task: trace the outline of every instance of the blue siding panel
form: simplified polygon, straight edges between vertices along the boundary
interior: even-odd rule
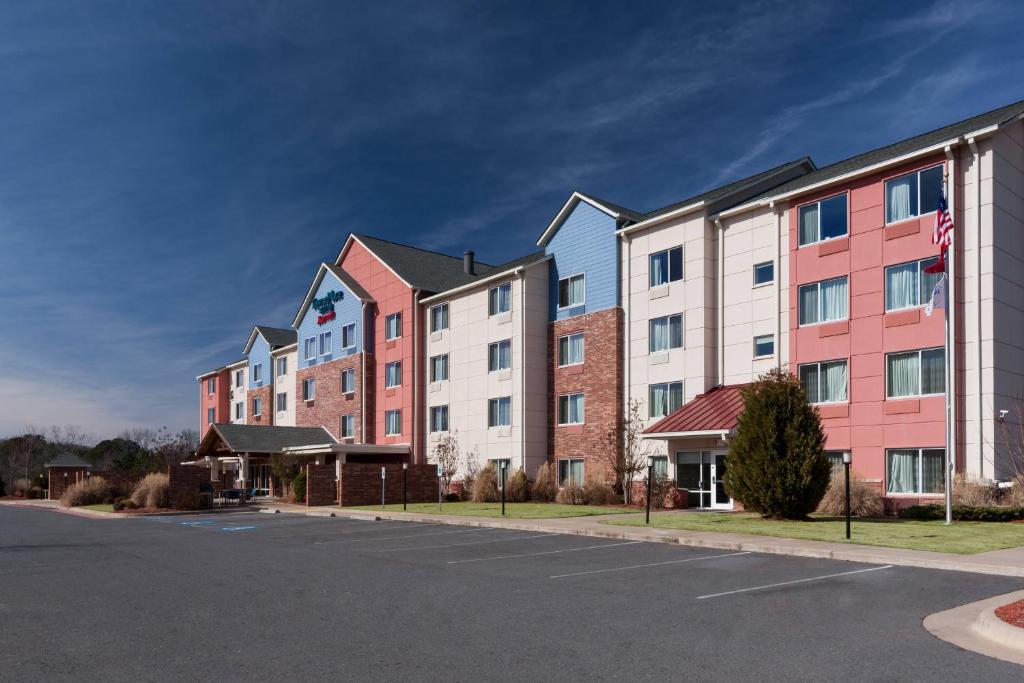
[[[317,324],[319,313],[312,305],[306,310],[297,328],[298,334],[298,368],[302,369],[357,353],[362,349],[362,318],[361,301],[340,281],[327,270],[313,297],[322,298],[332,291],[341,292],[344,298],[334,303],[336,318],[322,325]],[[316,337],[324,331],[330,331],[332,338],[332,353],[309,361],[305,357],[305,340],[310,337]],[[354,346],[347,349],[342,349],[342,327],[355,323],[355,333]]]
[[[553,256],[550,266],[549,320],[560,320],[587,313],[592,313],[618,306],[620,283],[619,272],[618,240],[615,234],[615,219],[585,202],[580,201],[546,245],[545,252]],[[566,309],[558,309],[558,280],[580,273],[585,274],[585,305]]]
[[[249,389],[255,389],[261,387],[269,386],[272,370],[271,366],[270,347],[268,343],[258,332],[250,350],[248,357],[248,379]],[[262,364],[261,373],[261,382],[257,384],[253,379],[254,375],[253,371],[254,365]]]

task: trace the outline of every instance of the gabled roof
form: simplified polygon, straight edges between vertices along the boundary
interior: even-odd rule
[[[257,334],[264,338],[272,349],[297,343],[297,333],[294,329],[288,328],[278,328],[260,325],[255,325],[244,348],[243,354],[248,355],[255,341]]]
[[[578,191],[573,192],[546,228],[538,240],[537,245],[542,247],[546,245],[564,221],[581,201],[590,205],[596,209],[605,213],[617,221],[622,220],[629,222],[635,222],[640,214],[634,211],[621,206]]]
[[[832,180],[861,169],[897,159],[993,126],[1000,126],[1024,115],[1024,100],[1018,102],[885,146],[826,166],[763,193],[750,201],[764,200]]]
[[[62,451],[56,455],[53,459],[44,465],[45,468],[58,467],[81,468],[86,468],[91,469],[93,465],[76,455],[68,451]]]
[[[207,432],[196,451],[199,456],[209,454],[218,439],[233,453],[281,453],[285,447],[308,446],[338,443],[324,427],[304,427],[234,424],[214,424]]]
[[[374,302],[374,298],[349,274],[342,267],[322,262],[292,323],[293,327],[297,328],[303,316],[315,297],[315,293],[320,285],[326,273],[329,272],[337,278],[355,296],[363,302]]]
[[[676,435],[683,436],[694,433],[719,432],[726,432],[735,428],[743,408],[743,399],[740,392],[747,384],[714,387],[707,392],[696,397],[644,431],[644,435]]]
[[[470,288],[477,284],[482,284],[499,279],[512,273],[517,269],[527,267],[548,259],[550,257],[543,251],[538,251],[494,267],[487,273],[476,272],[473,276],[463,273],[463,281],[449,289],[421,300],[425,303],[442,298],[446,295]]]

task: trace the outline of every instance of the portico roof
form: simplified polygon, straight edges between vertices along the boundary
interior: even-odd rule
[[[226,452],[235,453],[280,453],[291,447],[304,447],[336,444],[334,437],[324,427],[304,427],[233,424],[213,424],[202,440],[195,454],[200,457]]]
[[[662,438],[726,435],[735,428],[743,408],[743,399],[740,390],[749,385],[743,384],[714,387],[703,394],[699,395],[644,431],[641,438]]]

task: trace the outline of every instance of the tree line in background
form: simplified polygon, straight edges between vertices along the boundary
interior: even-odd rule
[[[16,481],[27,480],[34,483],[46,480],[45,465],[63,452],[70,453],[83,459],[98,471],[117,471],[143,473],[159,471],[169,465],[190,459],[198,447],[199,439],[196,430],[186,429],[173,433],[167,427],[126,429],[115,438],[98,441],[84,429],[74,425],[54,426],[44,429],[28,426],[22,435],[0,440],[0,495]]]

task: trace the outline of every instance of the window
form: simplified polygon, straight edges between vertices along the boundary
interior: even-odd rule
[[[489,459],[488,462],[494,466],[497,477],[497,482],[499,490],[507,484],[511,471],[511,459],[507,458],[501,459]]]
[[[276,358],[277,377],[284,377],[287,373],[287,356],[283,357]]]
[[[564,336],[558,338],[558,366],[578,365],[584,363],[584,333],[576,333]]]
[[[400,312],[386,316],[386,321],[385,340],[392,340],[402,336],[402,316]]]
[[[653,473],[656,480],[659,479],[668,477],[668,456],[653,456]]]
[[[352,349],[356,346],[355,327],[355,322],[342,327],[341,333],[342,345],[342,349]]]
[[[244,370],[237,370],[235,373],[235,387],[239,388],[243,387],[244,381]]]
[[[216,377],[207,379],[207,389],[209,395],[213,395],[216,390]]]
[[[492,372],[500,370],[508,370],[511,366],[511,340],[506,340],[489,344],[488,349],[488,371]]]
[[[243,418],[244,406],[244,402],[236,402],[234,406],[235,410],[234,409],[234,414],[235,420],[242,420]]]
[[[670,282],[681,280],[683,276],[683,268],[682,247],[676,247],[651,254],[649,261],[649,286],[652,288],[666,284]]]
[[[316,337],[311,337],[304,340],[304,359],[307,361],[316,360]]]
[[[319,334],[319,354],[322,356],[332,355],[332,332],[327,331]]]
[[[285,412],[287,409],[287,393],[276,393],[276,408],[277,412]]]
[[[683,404],[683,382],[671,382],[667,383],[650,384],[649,389],[649,418],[661,418],[678,409]]]
[[[558,460],[558,483],[559,487],[563,487],[571,481],[579,485],[583,485],[584,461],[581,457],[572,459],[562,459]]]
[[[928,349],[886,354],[887,385],[887,398],[895,398],[914,397],[941,394],[945,393],[945,356],[943,347]]]
[[[558,283],[558,308],[565,308],[585,305],[585,277],[582,273],[565,278],[560,279]]]
[[[315,400],[316,390],[316,386],[315,379],[311,378],[303,379],[302,387],[303,385],[303,397],[305,401],[311,401]]]
[[[263,380],[262,373],[262,363],[258,363],[252,366],[252,382],[257,385],[261,384]]]
[[[388,410],[385,414],[385,436],[391,436],[400,435],[402,430],[401,410]]]
[[[799,288],[799,325],[814,324],[846,319],[848,315],[848,276],[842,277],[801,286]]]
[[[931,297],[932,290],[942,277],[944,273],[929,274],[924,270],[938,261],[937,257],[925,259],[887,267],[885,271],[885,297],[886,311],[892,311],[924,305]]]
[[[649,352],[654,353],[676,348],[682,348],[683,344],[682,323],[683,318],[682,313],[658,318],[651,319],[649,323]]]
[[[386,363],[385,370],[385,379],[387,388],[391,388],[401,386],[402,382],[402,365],[400,361]]]
[[[885,184],[886,206],[886,223],[897,222],[936,211],[943,184],[943,165],[933,167],[887,180]]]
[[[584,393],[576,393],[558,396],[557,405],[558,425],[584,424]]]
[[[848,387],[847,359],[816,363],[804,364],[798,367],[799,377],[803,385],[808,403],[813,404],[843,402],[847,401]]]
[[[430,362],[430,381],[435,382],[446,381],[449,377],[449,360],[448,354],[442,354],[440,355],[431,357]]]
[[[449,323],[448,319],[449,313],[449,307],[448,303],[444,303],[435,306],[430,309],[430,332],[438,332],[449,328]]]
[[[825,455],[831,466],[831,481],[842,481],[844,476],[843,451],[825,451]]]
[[[945,448],[925,448],[923,449],[896,449],[888,450],[886,468],[887,492],[893,494],[918,494],[943,493],[945,489],[944,475],[945,459]]]
[[[432,406],[430,409],[430,432],[446,432],[449,428],[448,417],[449,419],[449,408],[446,404],[442,406]]]
[[[341,391],[346,394],[355,392],[355,369],[353,368],[342,370],[341,375]]]
[[[494,399],[488,399],[488,427],[492,427],[507,426],[511,425],[511,397],[501,397]]]
[[[343,438],[351,438],[355,436],[355,414],[346,414],[341,417],[340,424],[340,436]]]
[[[505,283],[498,286],[488,289],[488,315],[491,316],[510,311],[511,305],[511,283]]]
[[[253,417],[257,417],[261,416],[262,412],[262,397],[254,397],[252,403],[252,413]]]
[[[207,408],[207,424],[213,424],[215,420],[215,408]]]
[[[754,354],[754,358],[760,358],[769,357],[774,355],[774,335],[771,334],[767,335],[762,335],[753,337]]]
[[[774,263],[770,261],[753,265],[753,285],[756,286],[772,283],[774,280]]]
[[[842,194],[827,199],[800,207],[799,212],[799,242],[801,246],[844,236],[848,233],[847,216],[847,194]]]

